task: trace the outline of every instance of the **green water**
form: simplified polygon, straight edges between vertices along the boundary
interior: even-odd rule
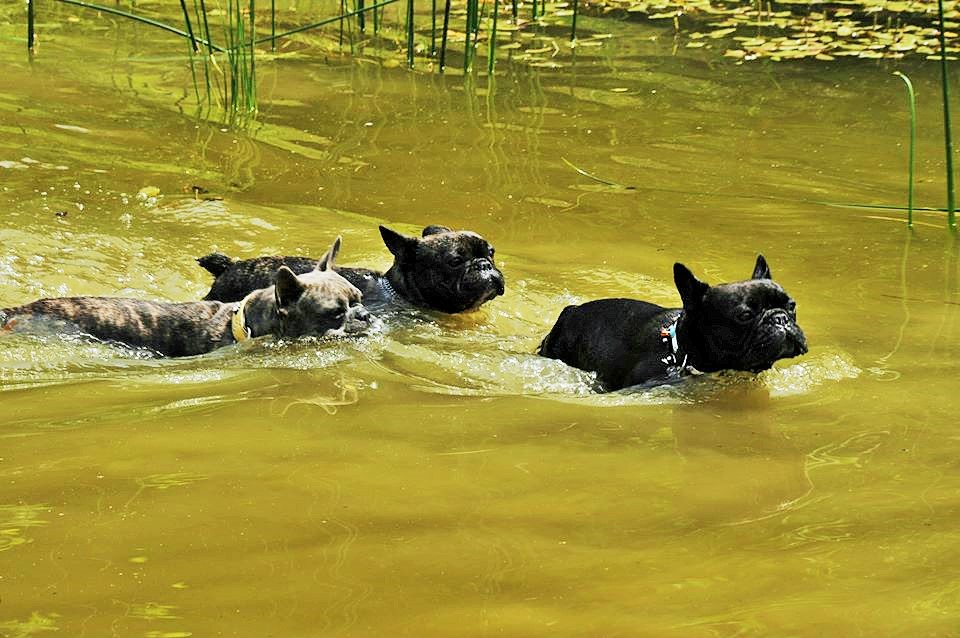
[[[960,634],[960,438],[956,420],[960,305],[957,245],[941,214],[919,213],[911,235],[902,212],[826,206],[817,202],[902,204],[906,198],[906,102],[896,68],[912,76],[921,99],[917,203],[936,206],[945,201],[935,62],[732,65],[715,50],[675,51],[669,30],[585,19],[582,25],[616,32],[604,46],[558,53],[554,71],[501,61],[496,85],[399,69],[371,54],[350,58],[301,53],[259,64],[262,114],[249,135],[196,119],[182,41],[144,28],[65,10],[47,17],[37,57],[26,57],[19,13],[0,27],[0,307],[44,296],[98,294],[192,301],[204,294],[211,280],[192,260],[216,248],[236,256],[321,253],[337,233],[344,236],[341,264],[384,268],[390,261],[375,229],[380,222],[410,233],[432,222],[476,230],[495,245],[508,292],[469,316],[419,318],[363,340],[315,344],[246,344],[194,359],[163,361],[77,341],[15,337],[0,339],[0,636],[285,636],[947,636]],[[711,282],[745,278],[759,251],[796,301],[811,352],[760,375],[711,377],[651,392],[590,395],[588,375],[531,354],[564,305],[604,296],[632,296],[675,305],[671,265],[680,260]],[[610,189],[577,174],[566,161],[635,190]],[[223,199],[194,200],[194,184]]]

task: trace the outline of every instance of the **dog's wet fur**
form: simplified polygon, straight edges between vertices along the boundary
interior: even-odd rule
[[[504,276],[493,263],[494,249],[483,237],[471,231],[455,231],[443,226],[432,225],[424,228],[420,238],[404,235],[380,225],[380,232],[386,246],[394,257],[394,264],[384,273],[364,268],[338,267],[337,271],[362,292],[364,305],[375,311],[390,307],[399,303],[447,313],[456,313],[474,310],[505,291]],[[309,257],[289,256],[267,256],[237,261],[221,253],[213,253],[197,259],[198,263],[216,277],[205,300],[236,301],[254,289],[261,287],[279,267],[284,266],[296,273],[308,272],[315,267],[317,260]]]
[[[774,282],[766,260],[760,254],[750,280],[712,286],[700,281],[682,264],[674,264],[674,280],[683,303],[683,308],[666,308],[647,302],[629,299],[601,299],[565,308],[539,347],[539,354],[597,374],[600,391],[609,391],[637,385],[653,385],[672,382],[694,370],[701,372],[732,370],[758,372],[770,368],[777,360],[807,353],[807,340],[797,323],[795,302],[778,283]],[[676,350],[672,346],[670,326],[674,326]]]
[[[99,340],[152,351],[163,356],[177,357],[201,354],[236,342],[231,324],[240,304],[209,301],[177,303],[106,297],[66,297],[43,299],[25,305],[0,310],[0,332],[52,334],[83,334]],[[310,336],[337,336],[364,331],[371,326],[371,317],[361,303],[362,292],[332,269],[342,240],[338,237],[328,252],[313,264],[314,268],[298,276],[287,267],[281,266],[274,271],[269,286],[249,292],[243,305],[244,324],[250,338],[268,335],[288,339]]]

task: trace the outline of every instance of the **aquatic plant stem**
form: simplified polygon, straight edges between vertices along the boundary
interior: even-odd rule
[[[193,32],[188,10],[186,4],[186,0],[180,0],[180,4],[182,11],[187,31],[191,44],[194,53],[199,53],[199,46]]]
[[[276,8],[275,4],[276,0],[271,0],[271,47],[274,52],[276,51]]]
[[[952,229],[956,229],[955,195],[952,154],[952,140],[949,99],[947,61],[946,57],[947,53],[946,48],[943,0],[938,0],[938,10],[941,72],[942,96],[944,120],[944,136],[946,159],[948,226]]]
[[[199,0],[199,9],[202,16],[202,22],[204,31],[203,35],[208,49],[208,54],[213,55],[213,50],[211,36],[209,26],[206,7],[205,0]],[[200,22],[198,19],[198,27]]]
[[[443,25],[439,68],[441,73],[444,71],[445,63],[445,57],[447,45],[449,21],[451,8],[451,0],[445,0],[444,15]]]
[[[414,69],[414,0],[407,0],[407,59],[409,68]]]
[[[433,57],[436,53],[436,26],[437,28],[436,18],[437,2],[436,0],[432,0],[431,21],[431,39],[430,56]]]
[[[495,62],[497,31],[497,25],[499,10],[499,0],[494,0],[491,31],[488,40],[488,73],[492,76],[494,70]]]
[[[579,0],[573,0],[573,8],[572,21],[571,34],[570,38],[571,42],[575,42],[576,38],[576,33],[578,13]]]
[[[249,6],[250,34],[249,44],[250,50],[249,72],[250,74],[247,89],[245,109],[248,113],[255,113],[257,110],[256,85],[256,71],[255,58],[256,36],[255,14],[256,16],[255,0],[250,0]]]
[[[913,228],[913,206],[915,150],[916,132],[916,99],[913,85],[909,78],[904,74],[898,71],[893,74],[899,76],[904,83],[907,90],[910,113],[910,127],[908,171],[908,227]]]
[[[332,23],[345,20],[351,17],[360,15],[365,12],[381,8],[399,1],[400,0],[382,0],[381,2],[367,6],[357,10],[345,13],[305,25],[300,26],[283,32],[276,35],[278,39],[291,35],[311,30]],[[257,44],[261,44],[270,40],[270,36],[256,40]]]
[[[35,23],[34,0],[27,0],[27,7],[28,47],[28,51],[32,52],[34,51],[35,37]]]
[[[466,5],[466,14],[465,35],[463,68],[464,74],[468,73],[471,67],[471,47],[472,35],[476,18],[477,4],[478,0],[467,0]]]
[[[181,30],[161,22],[142,16],[117,9],[107,6],[89,2],[82,0],[55,0],[63,3],[90,9],[109,14],[116,15],[156,27],[184,38],[192,39],[191,35]],[[225,48],[208,41],[203,43],[219,52],[226,52]]]

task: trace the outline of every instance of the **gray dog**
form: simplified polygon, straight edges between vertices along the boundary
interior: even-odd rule
[[[674,279],[683,303],[683,308],[666,308],[646,302],[628,299],[603,299],[565,308],[550,332],[540,345],[539,353],[584,370],[596,372],[602,390],[609,391],[640,384],[653,385],[672,381],[693,371],[710,372],[728,369],[758,372],[770,368],[776,360],[807,353],[806,339],[796,320],[796,304],[780,285],[771,280],[771,273],[764,257],[759,255],[750,280],[712,286],[700,281],[682,264],[674,264]]]
[[[493,264],[494,249],[483,237],[470,231],[454,231],[444,226],[433,225],[425,227],[420,238],[403,235],[384,226],[379,227],[384,242],[394,257],[394,264],[384,273],[364,268],[338,267],[338,272],[362,291],[364,304],[373,311],[391,307],[398,302],[447,313],[456,313],[473,310],[489,300],[504,293],[504,276]],[[264,286],[277,268],[284,265],[299,274],[314,269],[316,258],[289,256],[269,256],[236,261],[221,253],[212,253],[196,260],[216,278],[205,300],[237,301],[250,291]]]
[[[316,265],[316,269],[299,276],[282,266],[275,271],[275,284],[251,292],[235,303],[208,301],[180,303],[157,302],[125,298],[95,297],[74,297],[43,299],[22,306],[0,310],[0,332],[55,334],[67,333],[88,335],[102,341],[118,343],[137,348],[146,348],[165,356],[176,357],[200,354],[247,339],[267,335],[291,339],[307,336],[338,336],[367,330],[373,320],[361,302],[361,292],[332,269],[341,243],[339,236],[330,249]]]

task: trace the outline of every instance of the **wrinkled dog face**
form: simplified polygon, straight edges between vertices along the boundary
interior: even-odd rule
[[[714,346],[719,352],[737,353],[737,368],[757,372],[770,368],[775,361],[804,354],[807,350],[806,339],[797,323],[795,302],[777,283],[769,281],[757,280],[732,284],[722,284],[711,289],[704,298],[705,315],[713,318],[714,330],[711,334]]]
[[[388,248],[396,258],[397,266],[405,275],[409,283],[430,307],[450,313],[474,310],[487,301],[504,293],[504,278],[493,262],[494,248],[478,234],[468,231],[454,231],[444,226],[429,226],[424,229],[422,238],[408,237],[381,226],[381,233]]]
[[[366,331],[375,326],[376,321],[361,303],[362,292],[333,270],[334,262],[340,246],[339,236],[331,248],[318,263],[317,270],[298,276],[286,267],[281,267],[277,272],[275,291],[276,304],[281,326],[280,336],[291,339],[306,336],[339,336]]]
[[[797,323],[796,304],[781,286],[772,280],[766,261],[759,256],[751,280],[710,286],[698,281],[679,263],[675,268],[675,278],[683,299],[685,312],[708,349],[726,368],[756,372],[768,369],[779,359],[797,356],[807,352],[807,343],[803,332]]]

